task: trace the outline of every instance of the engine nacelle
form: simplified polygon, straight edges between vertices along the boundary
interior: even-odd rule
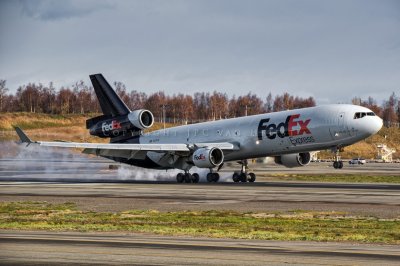
[[[311,160],[311,156],[309,152],[304,153],[288,154],[275,157],[275,163],[282,165],[289,168],[304,166],[309,164]]]
[[[198,149],[193,153],[192,160],[195,166],[199,168],[212,168],[218,166],[223,163],[224,159],[224,155],[221,149],[214,147],[212,148],[200,148]]]
[[[141,110],[136,110],[131,112],[128,114],[128,118],[132,124],[133,125],[137,128],[142,129],[150,128],[153,124],[154,123],[154,119],[153,115],[150,111],[143,109],[139,109]]]
[[[133,132],[137,132],[144,129],[148,128],[152,126],[154,122],[154,118],[152,113],[147,110],[142,109],[133,111],[126,115],[114,117],[102,116],[97,117],[87,120],[87,127],[90,131],[90,134],[96,136],[104,138],[124,136],[131,136]]]

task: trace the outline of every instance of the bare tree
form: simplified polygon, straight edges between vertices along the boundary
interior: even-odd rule
[[[8,90],[8,88],[6,88],[6,80],[4,80],[0,79],[0,112],[3,111],[3,105],[5,96],[6,97]]]
[[[383,119],[390,127],[393,123],[397,123],[398,119],[396,112],[396,107],[398,103],[395,93],[393,92],[389,98],[384,104],[383,115]]]
[[[273,111],[273,103],[272,96],[271,92],[270,92],[267,97],[266,100],[265,106],[265,110],[268,114],[269,113]]]

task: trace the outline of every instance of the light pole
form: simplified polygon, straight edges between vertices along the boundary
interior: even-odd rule
[[[163,104],[164,105],[161,105],[162,109],[162,113],[163,127],[165,131],[166,128],[166,108],[171,106],[169,105]]]
[[[248,114],[248,109],[254,108],[256,106],[252,104],[251,105],[245,104],[247,105],[242,105],[240,106],[245,107],[245,116],[249,115]]]

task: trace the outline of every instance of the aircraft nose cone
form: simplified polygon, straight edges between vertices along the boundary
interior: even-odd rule
[[[375,134],[382,128],[383,124],[383,120],[381,118],[377,117],[375,117],[375,118],[371,124],[373,124],[370,127],[371,131],[370,132],[371,134]]]

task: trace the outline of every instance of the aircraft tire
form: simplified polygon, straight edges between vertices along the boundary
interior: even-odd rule
[[[334,163],[333,161],[333,166],[336,170],[338,167],[338,162],[336,161]]]
[[[240,177],[239,174],[235,172],[232,177],[233,181],[236,183],[240,181]]]
[[[182,173],[178,173],[176,177],[178,183],[183,183],[184,179],[184,175]]]
[[[213,182],[213,174],[212,173],[208,173],[207,176],[207,181],[209,182]]]
[[[340,161],[338,163],[338,168],[341,169],[343,168],[343,163],[344,162]]]
[[[200,178],[199,175],[200,174],[194,173],[192,175],[192,182],[194,183],[198,183]]]
[[[256,175],[253,173],[249,173],[249,180],[247,181],[251,182],[255,182],[256,178]]]
[[[186,173],[184,176],[185,183],[191,183],[192,181],[192,175],[190,173]]]
[[[213,173],[212,176],[213,174],[213,182],[218,182],[220,177],[221,176],[217,173]]]

